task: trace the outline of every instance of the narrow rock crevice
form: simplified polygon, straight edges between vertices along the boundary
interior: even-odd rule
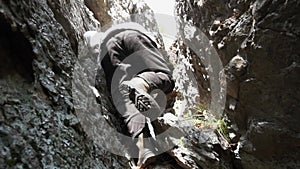
[[[31,45],[21,32],[17,30],[13,30],[9,23],[5,19],[3,16],[0,16],[0,64],[1,62],[0,71],[0,79],[4,79],[17,76],[21,78],[28,83],[34,82],[34,77],[32,65],[33,58],[34,54],[33,54]]]

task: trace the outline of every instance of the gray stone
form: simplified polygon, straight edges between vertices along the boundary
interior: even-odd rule
[[[250,0],[221,2],[217,0],[209,1],[178,1],[176,6],[179,23],[188,22],[192,23],[197,27],[202,30],[211,41],[224,65],[227,82],[227,100],[225,112],[234,126],[238,135],[242,135],[239,141],[239,145],[237,151],[239,151],[241,163],[243,168],[299,168],[299,145],[300,139],[295,134],[300,132],[298,123],[300,107],[298,103],[300,98],[298,87],[300,83],[299,78],[299,29],[299,7],[300,3],[296,0],[288,1],[274,0],[276,1],[266,1]],[[206,75],[203,71],[199,76]],[[192,65],[197,68],[197,63]],[[203,100],[208,100],[204,96]]]
[[[0,70],[0,106],[1,117],[0,132],[1,136],[0,143],[0,168],[112,168],[129,168],[126,158],[117,156],[107,151],[94,141],[87,137],[80,124],[74,108],[74,99],[71,94],[74,65],[77,61],[79,50],[83,47],[82,34],[89,29],[99,29],[99,22],[94,19],[82,0],[76,1],[50,0],[32,1],[0,1],[0,21],[1,25],[0,52],[1,65]],[[82,94],[88,90],[83,89]]]
[[[177,164],[183,168],[189,169],[190,168],[232,168],[234,164],[233,157],[230,146],[226,143],[223,143],[227,140],[222,140],[216,133],[215,129],[209,128],[200,130],[200,129],[194,126],[192,122],[182,118],[178,118],[170,113],[166,113],[163,117],[159,118],[159,122],[156,126],[168,131],[167,139],[165,139],[166,142],[160,144],[160,146],[169,146],[173,145],[174,148],[170,149],[167,153],[176,160]]]

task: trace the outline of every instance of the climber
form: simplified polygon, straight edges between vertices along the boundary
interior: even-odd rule
[[[101,39],[100,48],[98,61],[100,66],[104,71],[108,88],[111,92],[114,103],[118,111],[123,117],[128,129],[128,131],[133,138],[138,138],[136,144],[139,149],[139,156],[137,166],[143,167],[151,163],[155,158],[155,154],[150,142],[144,137],[154,137],[151,127],[151,121],[155,120],[160,114],[157,102],[153,99],[149,93],[157,88],[166,94],[172,91],[174,87],[174,82],[171,76],[171,72],[163,56],[160,52],[156,44],[146,32],[142,26],[136,23],[130,22],[113,26],[101,34]],[[150,111],[156,107],[157,109]]]

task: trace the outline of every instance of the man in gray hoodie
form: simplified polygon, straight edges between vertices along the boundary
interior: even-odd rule
[[[159,50],[156,43],[147,35],[145,30],[140,24],[130,22],[128,23],[120,24],[112,27],[104,32],[101,37],[99,60],[99,65],[104,71],[108,88],[111,92],[114,103],[118,111],[123,117],[129,132],[133,138],[138,138],[137,145],[139,149],[139,158],[137,165],[142,167],[147,165],[154,159],[155,155],[149,143],[143,138],[150,136],[151,121],[155,120],[158,116],[162,113],[156,101],[151,97],[150,92],[156,89],[163,91],[166,94],[172,91],[174,87],[174,81],[172,80],[171,71],[163,56]]]

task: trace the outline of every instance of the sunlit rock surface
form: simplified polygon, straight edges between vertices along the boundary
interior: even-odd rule
[[[232,123],[232,128],[236,130],[240,136],[238,149],[243,168],[299,168],[300,164],[299,160],[299,143],[300,143],[298,122],[300,109],[299,104],[300,95],[297,89],[300,83],[299,78],[299,34],[299,8],[300,4],[298,0],[284,1],[280,0],[268,1],[245,0],[237,1],[202,0],[194,1],[177,0],[176,11],[180,24],[189,22],[197,27],[206,34],[214,46],[224,66],[223,72],[226,74],[227,83],[226,112]]]

